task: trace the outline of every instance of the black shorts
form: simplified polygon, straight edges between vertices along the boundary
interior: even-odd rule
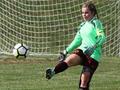
[[[87,71],[91,73],[92,74],[93,74],[98,66],[99,63],[94,59],[84,54],[82,50],[78,49],[77,49],[72,53],[74,54],[78,54],[76,55],[80,56],[81,60],[80,61],[80,65],[83,65],[83,71],[81,72],[86,72]]]

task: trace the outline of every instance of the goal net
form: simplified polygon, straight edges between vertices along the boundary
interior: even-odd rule
[[[74,37],[76,33],[76,28],[82,21],[81,13],[81,9],[82,3],[86,0],[0,0],[0,53],[5,54],[11,54],[13,48],[15,44],[20,43],[24,43],[30,47],[30,54],[33,55],[54,55],[65,49],[65,47],[67,47]],[[93,0],[95,3],[97,7],[100,19],[102,20],[106,29],[105,32],[107,37],[107,41],[104,45],[103,54],[108,56],[119,56],[120,54],[120,0]]]

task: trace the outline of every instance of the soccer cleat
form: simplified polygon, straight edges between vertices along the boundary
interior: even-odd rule
[[[47,79],[51,79],[52,77],[55,73],[53,69],[49,68],[46,70],[46,77]]]

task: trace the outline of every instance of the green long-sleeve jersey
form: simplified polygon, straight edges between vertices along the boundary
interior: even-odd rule
[[[72,42],[66,49],[67,52],[70,53],[75,49],[77,48],[83,50],[83,52],[90,47],[94,46],[95,44],[96,46],[96,48],[93,53],[90,57],[94,59],[99,62],[102,54],[102,46],[105,40],[104,28],[100,20],[95,17],[92,19],[93,20],[82,22],[84,23],[81,23],[79,27],[76,35],[73,41]]]

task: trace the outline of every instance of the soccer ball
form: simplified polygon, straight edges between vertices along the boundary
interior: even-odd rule
[[[29,50],[28,46],[24,44],[20,43],[19,43],[15,45],[13,49],[13,54],[16,58],[21,57],[22,57],[26,58],[28,54]]]

